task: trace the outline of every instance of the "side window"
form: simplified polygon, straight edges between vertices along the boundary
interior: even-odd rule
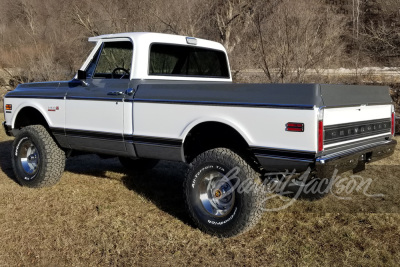
[[[131,42],[127,41],[123,41],[119,42],[105,42],[101,51],[93,76],[93,78],[119,79],[129,79],[131,70],[133,51],[133,46]],[[88,68],[88,72],[91,67],[92,62]]]
[[[152,44],[150,54],[149,75],[164,75],[183,76],[210,77],[229,78],[229,72],[225,53],[221,51],[203,48],[165,44]]]

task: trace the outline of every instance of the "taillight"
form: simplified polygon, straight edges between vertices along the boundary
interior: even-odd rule
[[[304,132],[304,123],[296,123],[290,122],[286,124],[286,131],[297,132]]]
[[[324,147],[324,129],[323,122],[324,121],[320,120],[318,122],[318,152],[323,151]]]
[[[323,125],[324,110],[322,109],[320,109],[318,115],[318,152],[320,152],[324,150],[324,123]]]
[[[395,134],[395,112],[394,107],[392,104],[392,109],[391,124],[391,133],[393,137]]]

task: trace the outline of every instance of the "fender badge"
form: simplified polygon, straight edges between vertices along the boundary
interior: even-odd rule
[[[55,111],[59,110],[59,106],[49,106],[48,109],[48,111]]]

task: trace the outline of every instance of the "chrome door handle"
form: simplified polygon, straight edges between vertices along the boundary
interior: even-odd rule
[[[121,91],[111,91],[106,94],[108,95],[123,95],[123,92]]]
[[[134,93],[135,92],[133,88],[128,88],[125,92],[126,95],[132,96]]]

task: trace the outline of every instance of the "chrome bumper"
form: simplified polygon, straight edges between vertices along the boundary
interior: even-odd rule
[[[374,143],[351,149],[346,150],[335,153],[322,156],[316,159],[316,169],[318,178],[331,178],[335,173],[338,174],[351,170],[355,173],[361,171],[365,169],[365,164],[372,162],[377,161],[390,156],[394,153],[395,147],[397,144],[397,140],[389,140]]]

